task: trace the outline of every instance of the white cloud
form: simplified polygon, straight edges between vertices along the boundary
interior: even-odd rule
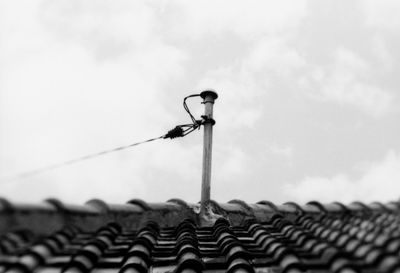
[[[155,99],[164,80],[177,78],[180,74],[179,55],[164,53],[157,54],[158,50],[147,52],[150,56],[146,58],[144,50],[143,58],[149,62],[140,67],[126,63],[96,65],[91,57],[79,48],[73,47],[53,47],[44,54],[36,56],[23,63],[9,68],[2,82],[4,89],[0,92],[7,99],[2,110],[5,114],[0,117],[2,132],[0,144],[2,152],[0,159],[0,174],[5,176],[88,154],[121,145],[161,135],[175,120],[162,106],[161,101]],[[36,201],[51,196],[59,196],[71,202],[80,203],[90,198],[97,197],[116,202],[122,202],[136,196],[148,196],[146,182],[141,175],[143,170],[156,168],[153,156],[159,158],[164,158],[165,169],[173,169],[178,163],[169,161],[169,154],[165,153],[159,154],[155,147],[150,144],[146,146],[147,153],[141,152],[137,149],[121,162],[117,157],[108,157],[83,164],[69,167],[18,182],[1,185],[1,196],[22,200]],[[169,70],[162,68],[156,69],[160,60]],[[177,153],[186,151],[183,147],[176,147]],[[177,172],[185,172],[185,169],[176,168]],[[160,51],[166,50],[161,46]]]
[[[244,189],[246,186],[246,177],[248,177],[251,161],[251,157],[240,147],[229,145],[222,146],[214,148],[212,182],[212,198],[220,202],[225,202],[234,199],[243,194]]]
[[[351,82],[351,79],[348,79],[346,75],[336,75],[338,76],[331,85],[323,89],[323,95],[325,99],[336,101],[336,102],[345,104],[354,105],[368,114],[377,117],[381,116],[389,112],[390,110],[392,99],[392,95],[382,90],[381,88],[358,82]]]
[[[242,191],[253,181],[283,181],[281,174],[289,174],[278,163],[269,168],[258,167],[282,159],[292,162],[294,176],[308,168],[321,141],[306,136],[319,137],[321,118],[313,112],[313,104],[301,97],[296,80],[303,75],[310,75],[305,81],[305,87],[319,92],[311,93],[317,100],[352,106],[371,115],[383,118],[393,107],[393,96],[380,85],[370,58],[360,58],[366,46],[354,43],[361,51],[338,50],[332,62],[321,65],[334,51],[320,52],[312,47],[325,48],[315,27],[319,22],[322,30],[331,29],[324,20],[308,12],[313,10],[305,1],[213,1],[191,2],[183,0],[161,2],[157,1],[102,0],[96,1],[62,0],[57,1],[0,1],[0,175],[10,174],[159,135],[187,118],[181,106],[181,97],[199,91],[213,87],[220,94],[215,107],[216,126],[213,170],[216,196],[233,199],[241,195],[252,198],[266,192],[273,192],[268,198],[275,198],[276,186],[268,182],[262,183],[263,191]],[[200,192],[202,137],[201,131],[182,139],[156,142],[127,151],[19,182],[1,185],[1,195],[31,202],[52,196],[71,202],[82,202],[94,196],[112,202],[122,202],[135,196],[151,201],[163,201],[172,197],[180,197],[188,201],[198,201]],[[376,53],[384,64],[392,60],[395,71],[396,60],[390,54],[390,40],[383,35],[382,42],[376,42]],[[296,140],[311,140],[309,158],[297,165],[290,142],[296,148],[296,155],[301,153]],[[204,110],[198,100],[190,105],[197,117]],[[324,122],[335,121],[335,114],[326,114]],[[343,176],[334,179],[339,184],[351,179]],[[329,171],[329,160],[320,166]],[[300,127],[304,123],[314,123],[314,127]],[[331,48],[342,46],[334,41]],[[393,87],[393,81],[384,86]],[[252,190],[260,188],[253,183]]]
[[[153,27],[154,17],[145,4],[131,4],[127,2],[116,4],[107,1],[85,2],[76,1],[55,5],[51,2],[37,2],[22,9],[17,2],[8,4],[4,8],[11,13],[1,20],[7,21],[0,28],[2,39],[0,55],[2,72],[0,82],[1,109],[0,126],[2,133],[0,137],[0,173],[2,177],[29,170],[110,148],[161,135],[175,120],[159,98],[166,84],[181,77],[185,72],[183,65],[186,56],[183,51],[162,41]],[[16,182],[1,184],[1,196],[26,201],[37,201],[46,197],[53,196],[77,203],[96,196],[109,201],[121,202],[133,197],[146,197],[150,199],[143,170],[157,168],[156,159],[163,159],[166,171],[173,169],[184,176],[187,170],[177,168],[178,162],[171,161],[168,153],[160,154],[155,146],[148,144],[145,153],[136,148],[133,154],[123,153],[118,156],[109,156]],[[185,155],[186,149],[180,145],[175,153]],[[20,11],[24,14],[23,19],[14,16]],[[129,46],[120,48],[121,43]]]
[[[293,155],[293,147],[289,145],[282,145],[274,144],[269,146],[269,150],[272,154],[286,158],[291,159]]]
[[[276,90],[270,90],[273,83],[276,78],[288,80],[300,69],[306,65],[305,61],[296,50],[288,46],[285,40],[277,37],[264,37],[251,46],[251,50],[241,58],[227,66],[208,71],[196,86],[200,89],[211,87],[221,93],[221,98],[224,104],[218,104],[217,110],[222,124],[229,124],[231,130],[245,127],[250,128],[254,128],[261,118],[263,113],[262,109],[264,100],[268,98],[270,92],[276,92]]]
[[[116,3],[107,0],[93,1],[58,1],[57,3],[50,1],[45,1],[41,6],[39,13],[41,21],[47,31],[54,35],[52,39],[56,38],[64,43],[78,43],[84,47],[99,60],[115,58],[125,53],[145,47],[158,38],[155,34],[156,30],[155,27],[157,22],[155,10],[147,3],[142,1],[120,1]]]
[[[274,1],[256,0],[246,1],[240,0],[226,1],[220,0],[192,2],[179,0],[175,2],[172,8],[177,12],[172,12],[173,16],[172,20],[176,28],[170,31],[193,38],[199,38],[206,34],[209,35],[222,34],[221,32],[229,33],[234,33],[243,38],[248,39],[252,39],[261,35],[279,32],[297,26],[299,22],[306,14],[306,1]]]
[[[368,164],[369,168],[365,170],[360,178],[353,178],[347,174],[340,174],[330,177],[307,177],[301,181],[293,184],[286,184],[283,189],[289,200],[294,200],[300,202],[305,202],[313,200],[324,202],[340,201],[346,203],[354,201],[361,201],[366,202],[379,201],[383,202],[397,200],[400,198],[400,154],[390,150],[382,161]]]
[[[392,111],[392,105],[394,97],[391,93],[374,84],[368,82],[368,76],[373,72],[369,64],[359,56],[347,49],[339,48],[336,52],[333,65],[326,68],[320,67],[315,68],[308,78],[302,78],[301,84],[309,89],[309,94],[312,98],[325,101],[332,101],[340,104],[351,105],[372,116],[376,117],[380,117]]]
[[[388,45],[388,41],[381,35],[378,34],[373,37],[372,42],[372,51],[376,57],[378,64],[377,66],[380,68],[381,72],[386,73],[384,74],[389,73],[393,70],[396,63],[396,59],[391,53],[389,50]]]
[[[270,75],[279,75],[279,77],[283,77],[291,75],[297,69],[302,68],[306,65],[306,61],[301,57],[296,49],[287,45],[284,40],[276,37],[268,38],[261,39],[257,42],[244,62],[245,69],[254,73],[258,73],[262,71],[265,76],[266,72]]]
[[[218,69],[210,72],[198,83],[198,89],[203,90],[211,87],[219,93],[220,97],[217,102],[216,112],[218,115],[218,123],[232,130],[239,128],[253,128],[261,116],[260,104],[257,100],[265,91],[264,87],[257,85],[251,72],[240,68],[236,67],[230,67]]]
[[[215,176],[217,177],[217,181],[222,181],[227,180],[227,178],[233,176],[231,175],[236,175],[243,174],[244,170],[246,170],[246,165],[247,155],[238,147],[234,147],[230,146],[223,149],[215,149],[217,159],[220,159],[216,165],[216,169],[217,171]]]
[[[381,27],[382,28],[395,29],[400,27],[400,19],[399,15],[400,11],[400,2],[396,0],[378,0],[380,1],[372,0],[367,0],[365,1],[360,1],[364,8],[364,11],[366,15],[366,21],[369,26]]]

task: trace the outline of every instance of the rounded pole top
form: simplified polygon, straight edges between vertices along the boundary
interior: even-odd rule
[[[211,96],[214,100],[218,98],[218,94],[215,91],[211,90],[206,90],[200,93],[200,97],[204,99],[208,96]]]

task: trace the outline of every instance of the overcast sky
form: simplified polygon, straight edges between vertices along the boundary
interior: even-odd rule
[[[183,97],[212,87],[219,95],[214,111],[215,117],[211,198],[220,202],[239,199],[252,203],[262,200],[277,202],[294,201],[302,203],[312,200],[329,201],[392,201],[400,198],[400,50],[400,1],[318,1],[217,1],[81,1],[77,0],[45,1],[0,1],[0,176],[4,177],[102,150],[162,135],[175,126],[191,121],[181,106]],[[121,203],[133,198],[140,198],[152,202],[177,198],[196,203],[200,198],[202,153],[202,131],[197,131],[184,138],[154,142],[26,179],[0,182],[0,195],[13,201],[37,202],[49,197],[56,197],[67,203],[82,203],[94,197],[113,203]],[[194,115],[199,118],[204,109],[199,98],[188,101]]]

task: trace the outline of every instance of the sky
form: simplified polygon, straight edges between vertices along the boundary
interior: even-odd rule
[[[211,198],[219,202],[240,199],[250,203],[267,200],[277,203],[292,201],[302,204],[314,200],[322,202],[393,201],[400,199],[400,78],[398,74],[400,70],[400,2],[393,0],[366,0],[220,1],[140,1],[19,0],[0,2],[0,178],[0,196],[12,201],[33,203],[49,198],[57,198],[67,203],[82,203],[95,197],[111,203],[122,203],[136,197],[150,202],[164,202],[174,197],[193,203],[200,200],[203,135],[201,130],[179,139],[157,141],[31,177],[12,181],[4,179],[19,173],[111,148],[160,136],[177,125],[191,122],[182,105],[183,97],[213,88],[219,95],[214,106],[214,132]],[[198,119],[205,111],[200,98],[193,98],[187,104]]]

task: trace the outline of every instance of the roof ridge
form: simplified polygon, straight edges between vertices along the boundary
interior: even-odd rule
[[[180,199],[170,199],[166,202],[156,203],[147,202],[140,199],[132,199],[124,204],[112,204],[99,199],[92,199],[81,205],[73,205],[62,202],[58,199],[52,198],[36,204],[26,204],[14,203],[0,197],[0,214],[3,219],[0,224],[0,234],[12,228],[22,228],[29,223],[34,230],[45,233],[51,232],[66,224],[78,224],[78,228],[90,230],[94,230],[108,222],[115,222],[131,228],[139,228],[147,221],[153,221],[158,222],[160,226],[174,226],[182,220],[187,218],[199,223],[201,219],[198,213],[198,204],[188,203]],[[386,212],[391,213],[400,211],[400,205],[399,201],[384,203],[374,202],[369,204],[354,202],[347,205],[337,202],[325,204],[315,201],[311,201],[303,205],[293,202],[277,205],[269,201],[263,201],[253,204],[249,204],[239,199],[235,199],[225,203],[221,203],[211,200],[208,205],[215,219],[209,219],[213,223],[217,218],[222,217],[226,219],[234,226],[240,225],[252,219],[263,222],[270,220],[272,216],[277,214],[286,215],[290,219],[295,220],[298,216],[305,215],[313,217],[331,214],[369,214],[377,212]],[[43,228],[42,222],[48,223],[47,228]]]

